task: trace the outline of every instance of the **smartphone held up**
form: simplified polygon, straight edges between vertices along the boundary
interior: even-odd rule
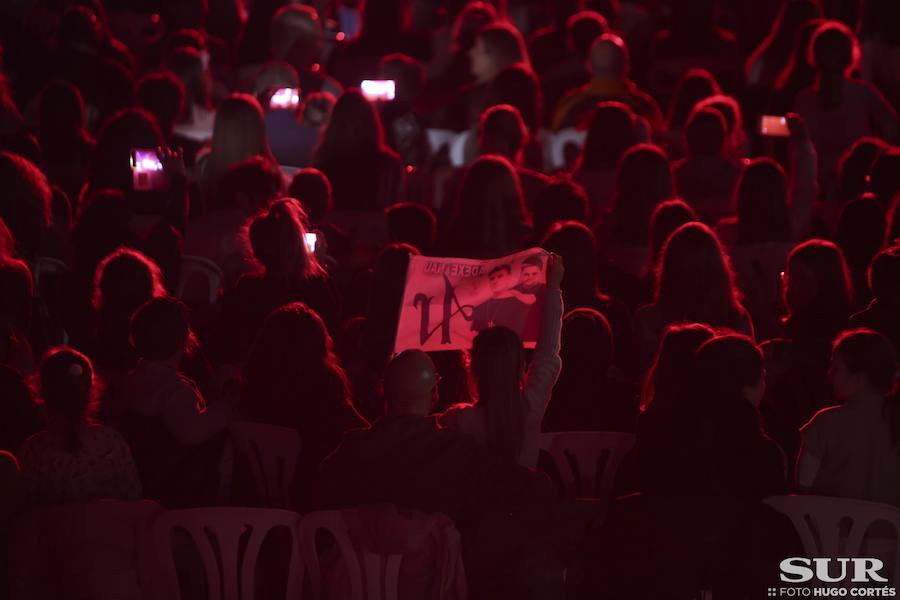
[[[286,110],[295,109],[299,106],[300,100],[300,92],[299,88],[278,88],[273,91],[269,100],[269,108],[272,110]]]
[[[396,86],[394,80],[362,80],[360,88],[365,98],[371,102],[382,101],[392,101],[395,97]]]
[[[760,135],[772,137],[790,137],[790,131],[787,122],[786,116],[763,115],[760,119],[759,131]]]

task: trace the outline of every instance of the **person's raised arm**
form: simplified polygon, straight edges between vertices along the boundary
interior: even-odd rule
[[[563,313],[563,304],[560,286],[564,273],[562,258],[555,254],[551,254],[548,260],[547,271],[547,290],[545,296],[540,332],[525,379],[525,397],[528,402],[540,402],[545,406],[549,401],[550,393],[561,368],[560,349],[560,337]]]

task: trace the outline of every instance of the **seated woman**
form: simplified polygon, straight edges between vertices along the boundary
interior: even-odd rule
[[[455,429],[472,435],[496,453],[527,467],[535,468],[538,457],[538,441],[542,421],[561,367],[559,345],[562,316],[562,301],[560,286],[563,275],[563,265],[560,256],[551,255],[547,269],[547,290],[541,329],[532,359],[526,371],[524,350],[519,335],[505,327],[491,327],[480,332],[475,338],[471,353],[471,371],[477,386],[477,401],[473,404],[453,406],[438,417],[441,426]]]
[[[889,339],[870,329],[854,329],[843,332],[834,344],[829,374],[836,396],[843,404],[822,409],[801,429],[802,443],[797,461],[796,478],[799,487],[816,494],[863,499],[900,506],[900,454],[897,449],[900,438],[900,408],[897,404],[897,388],[898,356]]]
[[[714,233],[702,223],[691,222],[681,226],[672,233],[664,245],[656,274],[654,302],[639,308],[635,314],[634,321],[638,358],[643,372],[650,364],[666,326],[680,322],[699,322],[715,327],[723,327],[752,336],[754,330],[748,313],[742,305],[729,261]]]
[[[612,358],[617,340],[606,318],[598,311],[588,308],[575,308],[563,318],[560,355],[564,367],[553,391],[551,400],[544,415],[542,430],[547,432],[566,431],[634,431],[638,412],[638,399],[636,387],[621,376],[613,366]]]
[[[273,310],[285,304],[301,301],[307,304],[321,316],[328,327],[333,329],[337,325],[338,301],[328,276],[306,244],[306,214],[297,200],[287,198],[279,201],[252,220],[249,226],[249,242],[261,272],[242,276],[235,287],[224,294],[222,304],[222,322],[220,356],[223,362],[242,360],[246,355],[263,319]]]
[[[87,357],[69,348],[62,347],[51,350],[44,358],[39,368],[39,390],[48,414],[48,424],[46,428],[27,439],[18,451],[23,483],[30,503],[40,505],[80,502],[103,498],[133,500],[142,498],[141,483],[129,448],[118,432],[111,428],[93,423],[91,417],[96,391],[92,364]]]
[[[187,309],[183,303],[171,297],[159,297],[145,302],[135,313],[131,321],[131,339],[140,361],[122,383],[121,393],[126,409],[120,428],[132,447],[147,497],[158,501],[167,506],[204,505],[214,487],[215,466],[221,449],[219,434],[226,428],[232,417],[233,408],[227,402],[217,402],[207,406],[195,384],[179,372],[178,366],[193,340],[189,327]]]
[[[301,436],[302,448],[295,480],[295,500],[304,504],[320,462],[337,447],[345,431],[369,426],[367,421],[359,415],[351,402],[350,385],[345,372],[331,348],[331,339],[320,317],[310,308],[302,303],[297,302],[277,308],[263,322],[244,369],[239,408],[242,417],[253,421],[297,429]]]

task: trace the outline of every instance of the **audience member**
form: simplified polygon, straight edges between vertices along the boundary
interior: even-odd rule
[[[385,145],[382,125],[378,114],[358,89],[351,89],[344,92],[338,99],[314,156],[313,165],[327,176],[332,186],[335,209],[340,211],[353,210],[379,210],[388,205],[404,199],[405,171],[398,155]]]
[[[696,211],[703,222],[713,226],[722,218],[731,216],[732,210],[730,203],[734,187],[740,172],[740,167],[736,160],[726,154],[727,123],[721,113],[711,107],[693,111],[687,123],[685,133],[687,157],[675,163],[674,172],[677,189],[682,198]]]
[[[119,427],[131,447],[144,489],[144,495],[169,507],[196,506],[209,502],[215,492],[222,433],[232,419],[233,408],[226,400],[207,405],[195,384],[179,371],[178,365],[195,342],[189,327],[187,310],[184,304],[170,297],[157,297],[147,301],[136,310],[131,320],[131,337],[139,362],[122,383],[119,404],[123,410],[119,420]]]
[[[707,227],[699,223],[687,223],[676,230],[665,243],[656,276],[653,303],[639,308],[634,317],[634,325],[639,363],[645,370],[649,365],[665,327],[672,323],[685,322],[705,323],[715,327],[724,327],[736,332],[753,336],[753,327],[750,317],[740,300],[740,291],[736,288],[730,263],[714,233]]]
[[[473,343],[471,361],[471,367],[478,394],[475,404],[453,406],[438,418],[441,426],[459,430],[472,435],[498,455],[527,467],[535,467],[537,463],[538,441],[542,420],[560,369],[559,340],[562,317],[562,296],[559,288],[563,277],[563,261],[558,255],[550,255],[546,269],[547,277],[547,292],[545,296],[540,332],[531,361],[526,369],[522,341],[516,333],[505,327],[490,327],[478,333]]]
[[[536,546],[549,523],[555,492],[547,479],[486,448],[469,435],[439,426],[434,417],[428,416],[436,399],[438,378],[433,363],[424,352],[413,350],[401,353],[391,361],[384,374],[385,416],[366,429],[348,432],[335,452],[324,460],[314,487],[317,508],[341,508],[389,501],[401,508],[443,513],[452,519],[462,535],[467,580],[471,597],[491,597],[524,594],[553,595],[562,593],[561,581],[546,577],[552,564]]]
[[[98,387],[90,360],[82,354],[64,346],[50,351],[41,362],[39,373],[39,394],[47,411],[47,427],[26,440],[17,453],[21,467],[23,484],[31,505],[61,504],[101,499],[135,500],[141,498],[141,482],[128,446],[115,429],[91,421]]]
[[[894,246],[883,250],[874,257],[868,269],[868,283],[873,299],[865,309],[853,315],[850,320],[851,326],[870,328],[882,334],[893,342],[895,349],[900,349],[900,300],[900,247]]]
[[[797,462],[797,485],[815,494],[855,498],[900,506],[900,457],[896,450],[900,417],[897,413],[896,397],[898,361],[896,349],[885,336],[868,329],[853,329],[841,333],[835,341],[829,372],[829,377],[837,398],[842,404],[822,409],[801,429],[802,444]]]
[[[297,302],[282,305],[264,319],[248,355],[243,371],[241,396],[238,408],[241,418],[252,421],[293,428],[299,431],[303,448],[294,481],[295,502],[304,507],[311,493],[313,480],[322,459],[336,448],[344,432],[369,426],[353,406],[349,381],[331,347],[331,339],[320,317],[306,305]]]
[[[629,78],[630,64],[628,49],[620,37],[611,33],[605,33],[594,40],[590,48],[589,61],[591,80],[582,87],[572,91],[561,100],[554,113],[552,125],[555,130],[575,126],[581,121],[581,117],[598,102],[613,101],[620,102],[630,107],[636,115],[643,117],[649,124],[652,132],[660,132],[665,127],[662,115],[656,101],[638,88],[636,84]]]

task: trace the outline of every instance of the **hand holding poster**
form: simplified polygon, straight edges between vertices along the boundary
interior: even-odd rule
[[[505,326],[518,333],[526,348],[534,347],[540,330],[547,279],[548,252],[534,248],[501,258],[484,260],[411,256],[403,295],[394,350],[395,354],[411,348],[427,351],[469,349],[478,331],[495,326]]]

